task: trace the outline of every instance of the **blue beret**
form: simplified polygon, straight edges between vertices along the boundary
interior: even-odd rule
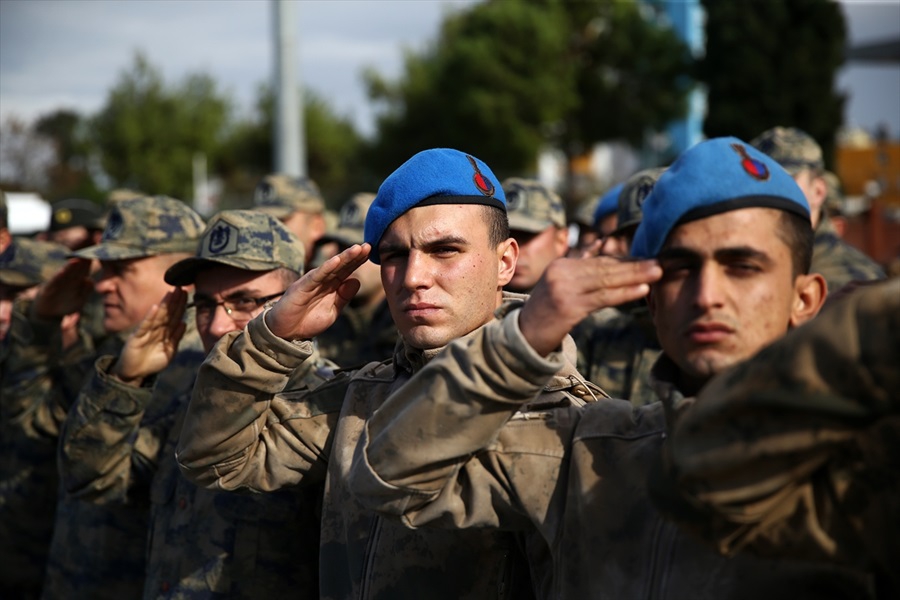
[[[809,220],[810,212],[806,198],[794,180],[776,161],[735,137],[707,139],[684,152],[659,179],[643,205],[643,220],[637,230],[631,246],[631,255],[640,258],[656,257],[671,231],[679,224],[742,208],[755,207],[775,208],[795,213]]]
[[[624,186],[624,181],[612,187],[601,197],[593,215],[593,224],[595,228],[602,219],[616,212],[618,208],[618,202],[620,194]]]
[[[419,152],[394,171],[381,185],[375,199],[370,207],[365,221],[364,240],[373,247],[368,259],[377,264],[381,264],[377,246],[385,231],[393,221],[413,207],[437,204],[483,204],[506,210],[506,199],[498,179],[484,162],[472,156],[453,149],[437,148]]]

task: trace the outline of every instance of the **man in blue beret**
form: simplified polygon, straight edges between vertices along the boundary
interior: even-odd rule
[[[522,299],[502,292],[515,270],[519,246],[509,234],[505,197],[500,183],[485,162],[457,150],[438,148],[417,153],[384,181],[365,218],[364,243],[344,250],[293,284],[273,307],[249,322],[243,333],[225,335],[201,368],[176,453],[184,474],[199,484],[221,490],[251,490],[266,492],[286,486],[325,484],[320,545],[320,592],[322,598],[433,599],[532,597],[533,587],[516,537],[506,532],[415,530],[382,518],[359,503],[348,489],[348,476],[357,444],[389,395],[400,389],[414,395],[427,386],[418,373],[453,340],[468,338],[499,316],[521,308]],[[313,341],[332,324],[360,286],[352,274],[367,258],[379,266],[389,308],[401,338],[391,359],[340,373],[320,386],[298,385],[312,367]],[[584,405],[584,399],[602,394],[599,389],[581,382],[571,363],[561,362],[545,375],[554,382],[538,400],[549,406]],[[469,361],[465,352],[453,357],[449,368],[463,380],[465,371],[490,371],[490,365]],[[530,555],[543,556],[547,547],[533,535],[525,543]],[[493,382],[482,382],[483,393],[492,394]],[[452,387],[438,393],[453,396]]]
[[[646,483],[649,469],[662,449],[668,422],[690,407],[690,397],[716,373],[742,361],[817,313],[825,297],[824,283],[819,275],[806,275],[812,238],[806,202],[793,180],[772,161],[735,138],[707,140],[684,153],[659,180],[643,207],[644,215],[632,248],[636,261],[621,262],[605,256],[555,261],[522,308],[453,343],[417,374],[425,393],[409,394],[399,389],[381,406],[356,451],[351,478],[352,491],[368,506],[413,526],[496,528],[538,533],[550,547],[546,563],[533,576],[550,578],[552,598],[747,598],[872,597],[871,579],[863,572],[797,562],[766,560],[747,555],[725,558],[665,520],[651,502]],[[626,401],[601,400],[582,407],[534,405],[552,382],[548,375],[565,363],[561,346],[570,327],[598,308],[647,296],[664,352],[653,369],[660,402],[636,408]],[[462,355],[477,363],[491,368],[454,373],[454,361]],[[620,263],[632,266],[630,272],[611,269]]]

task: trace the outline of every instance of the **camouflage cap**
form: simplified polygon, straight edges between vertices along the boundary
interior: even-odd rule
[[[665,172],[665,167],[657,167],[639,171],[627,179],[623,184],[618,197],[617,216],[617,226],[611,235],[618,235],[640,224],[643,217],[642,210],[644,202],[654,187],[661,174]]]
[[[332,231],[327,233],[321,238],[321,242],[334,241],[346,246],[364,243],[364,237],[365,221],[369,208],[377,195],[367,192],[356,194],[340,208],[338,226]]]
[[[199,271],[213,264],[225,265],[248,271],[269,271],[283,267],[302,274],[305,256],[303,243],[273,216],[256,210],[227,210],[217,214],[212,218],[196,248],[195,256],[180,261],[171,266],[165,274],[165,281],[172,285],[188,285],[193,283]]]
[[[314,181],[306,177],[294,177],[284,174],[277,173],[268,175],[259,182],[254,191],[253,199],[255,208],[279,218],[284,218],[296,211],[314,214],[322,213],[325,209],[324,201],[318,187]]]
[[[128,188],[117,188],[110,191],[107,196],[107,204],[114,204],[126,200],[146,196],[147,194]]]
[[[164,196],[146,196],[121,201],[112,206],[100,243],[77,251],[72,255],[82,258],[94,258],[102,260],[119,260],[182,252],[194,252],[204,227],[202,218],[182,201]]]
[[[777,126],[764,132],[751,141],[750,145],[772,158],[793,176],[805,168],[809,168],[820,171],[824,169],[823,154],[820,146],[809,134],[797,128]]]
[[[559,196],[539,181],[531,179],[517,178],[508,178],[501,184],[506,197],[509,222],[509,228],[513,230],[537,233],[551,226],[562,228],[566,226],[565,208]]]
[[[47,281],[65,265],[70,250],[63,245],[52,242],[35,240],[30,238],[15,238],[0,256],[0,283],[12,287],[30,287],[41,284]]]
[[[105,221],[104,215],[105,211],[99,206],[93,202],[81,199],[68,199],[53,204],[50,222],[48,229],[51,232],[61,231],[73,227],[81,226],[91,229],[103,229]]]

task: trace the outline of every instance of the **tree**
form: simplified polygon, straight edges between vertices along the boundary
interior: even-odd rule
[[[748,141],[760,133],[776,125],[793,126],[804,130],[818,140],[825,152],[827,162],[831,161],[835,135],[841,124],[845,97],[834,89],[836,72],[843,62],[846,28],[841,6],[830,0],[792,0],[788,3],[777,0],[735,0],[727,2],[702,0],[707,13],[706,36],[706,54],[699,66],[698,74],[708,87],[708,114],[703,128],[707,136],[733,135]]]
[[[683,114],[689,61],[688,51],[672,30],[662,26],[637,2],[617,0],[586,0],[578,3],[561,0],[492,0],[447,17],[433,46],[418,54],[407,52],[404,74],[399,81],[389,82],[372,71],[367,74],[369,96],[381,104],[373,158],[381,168],[395,167],[411,154],[426,147],[448,145],[476,153],[502,175],[534,173],[538,151],[550,141],[572,156],[600,141],[618,139],[640,142],[647,131]]]
[[[131,70],[123,73],[115,87],[109,93],[105,105],[92,121],[93,139],[99,149],[102,168],[115,185],[187,199],[193,195],[193,156],[198,153],[205,154],[211,163],[216,162],[231,111],[231,100],[218,91],[215,81],[206,74],[192,74],[176,87],[167,86],[159,73],[141,54],[137,54]]]
[[[0,126],[0,187],[9,190],[43,191],[47,184],[47,170],[54,161],[54,148],[51,140],[39,134],[25,122],[14,116],[7,116]]]
[[[76,112],[69,110],[59,110],[40,117],[33,126],[34,131],[52,142],[55,148],[56,161],[47,168],[47,184],[44,196],[51,201],[67,198],[76,197],[99,200],[103,197],[91,174],[89,166],[91,151],[86,132],[86,119]]]

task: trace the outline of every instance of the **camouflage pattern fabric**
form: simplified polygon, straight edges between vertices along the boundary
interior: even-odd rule
[[[636,406],[653,403],[658,400],[651,384],[650,372],[661,351],[654,326],[645,302],[641,301],[620,309],[605,309],[596,313],[578,325],[572,334],[578,349],[577,368],[588,380],[602,388],[610,397],[627,400]]]
[[[548,543],[550,554],[542,569],[553,574],[549,599],[620,598],[720,599],[725,598],[874,598],[870,577],[858,570],[787,560],[767,560],[748,555],[727,558],[665,521],[652,505],[645,482],[665,439],[667,419],[687,402],[673,384],[676,366],[663,355],[653,369],[661,402],[636,408],[626,401],[607,399],[580,406],[539,405],[563,360],[557,353],[540,358],[522,337],[515,314],[482,327],[472,338],[454,341],[418,373],[416,385],[398,389],[383,403],[359,443],[350,475],[350,489],[360,501],[413,527],[495,528],[537,532]]]
[[[47,281],[65,265],[69,251],[65,246],[47,241],[34,240],[27,238],[15,238],[12,243],[0,256],[0,284],[16,287],[27,288],[35,286]]]
[[[284,218],[296,211],[314,214],[324,213],[325,208],[324,201],[317,185],[313,180],[305,177],[294,177],[281,173],[275,173],[266,176],[258,183],[254,191],[253,200],[255,209],[265,212],[279,219]]]
[[[562,228],[566,226],[565,207],[560,197],[553,191],[539,181],[520,178],[508,178],[501,183],[506,197],[510,230],[538,233],[552,226]]]
[[[746,547],[762,554],[830,561],[874,571],[879,578],[880,598],[900,595],[900,577],[896,568],[900,522],[900,363],[900,278],[859,288],[826,308],[816,319],[792,332],[745,363],[709,382],[690,409],[678,419],[666,448],[665,459],[651,482],[657,504],[670,516],[726,553],[736,554]]]
[[[177,405],[189,396],[192,376],[203,359],[202,345],[195,328],[189,325],[173,361],[157,376],[151,395],[139,417],[144,426],[137,432],[124,434],[116,428],[140,411],[133,400],[110,389],[116,385],[101,371],[113,362],[112,356],[97,361],[96,370],[82,390],[65,424],[61,444],[62,495],[58,504],[47,569],[43,599],[139,598],[143,590],[149,514],[150,481],[164,440],[159,434],[172,426]],[[105,459],[114,466],[130,458],[130,468],[103,473],[98,465]],[[78,484],[96,474],[99,480],[94,489]],[[131,444],[137,450],[130,456]],[[74,475],[70,467],[77,464]],[[93,430],[87,424],[97,424]]]
[[[884,279],[886,275],[884,271],[877,263],[860,251],[843,241],[837,234],[828,218],[824,214],[815,232],[812,259],[810,272],[820,273],[827,281],[829,294],[852,282],[869,281]]]
[[[412,380],[431,356],[399,344],[392,361],[371,364],[361,370],[341,373],[317,388],[302,384],[311,368],[312,342],[288,342],[270,333],[262,314],[249,323],[244,332],[227,334],[202,366],[176,454],[186,476],[213,489],[269,491],[291,485],[325,485],[322,516],[320,560],[320,595],[326,599],[370,598],[374,599],[529,598],[533,594],[518,539],[511,534],[481,531],[459,532],[413,530],[383,519],[361,507],[346,485],[356,445],[368,423],[389,394]],[[591,386],[561,376],[547,401],[581,402]],[[529,553],[545,553],[546,543],[527,543]]]
[[[399,334],[391,316],[387,302],[383,300],[374,307],[356,308],[351,304],[346,306],[333,325],[316,339],[316,347],[321,355],[344,368],[356,368],[371,362],[381,362],[391,358],[399,338]]]
[[[809,134],[797,128],[777,126],[762,133],[751,141],[750,145],[774,159],[789,173],[794,176],[804,169],[811,169],[820,174],[824,169],[824,162],[821,147]]]

